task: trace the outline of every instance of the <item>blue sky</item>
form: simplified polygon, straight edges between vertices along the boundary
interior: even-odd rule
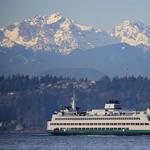
[[[150,25],[150,0],[0,0],[0,27],[11,24],[11,23],[18,22],[26,18],[31,17],[37,15],[47,15],[51,14],[55,12],[59,12],[63,14],[65,16],[73,19],[82,24],[96,26],[94,27],[105,29],[110,29],[117,24],[124,20],[138,20]]]

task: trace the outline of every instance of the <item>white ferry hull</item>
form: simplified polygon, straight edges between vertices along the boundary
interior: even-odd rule
[[[104,109],[93,109],[90,111],[83,112],[77,111],[76,107],[74,100],[71,107],[65,107],[65,109],[60,111],[53,114],[51,119],[47,123],[47,130],[50,135],[150,135],[150,108],[144,111],[134,111],[122,110],[119,103],[116,101],[111,101],[108,103],[106,103]]]

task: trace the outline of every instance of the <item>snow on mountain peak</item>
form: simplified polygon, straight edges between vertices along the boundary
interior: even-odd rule
[[[39,50],[53,51],[57,51],[63,54],[67,54],[71,53],[75,49],[84,49],[84,50],[96,47],[99,47],[111,44],[114,44],[122,42],[126,43],[130,45],[139,45],[150,46],[150,27],[140,22],[132,22],[128,20],[123,21],[121,24],[117,25],[111,33],[106,32],[100,29],[96,29],[91,26],[81,25],[72,20],[68,18],[63,17],[60,13],[55,13],[48,16],[37,16],[30,18],[26,19],[20,23],[15,23],[4,28],[0,28],[0,47],[12,47],[16,45],[21,45],[25,47],[36,51]]]
[[[48,17],[47,22],[47,24],[51,24],[56,22],[63,18],[63,16],[58,12],[56,13],[55,13],[49,16],[51,17]]]
[[[142,44],[146,46],[150,46],[150,26],[144,24],[138,21],[139,22],[132,22],[128,20],[126,20],[121,23],[122,24],[117,25],[113,31],[112,35],[119,38],[121,41],[122,42],[127,43],[127,44],[135,46],[140,45]]]
[[[71,26],[74,26],[74,21],[67,18],[60,24],[60,28],[63,30],[69,30],[73,27]]]
[[[91,26],[81,25],[76,23],[76,27],[77,26],[83,31],[84,31],[95,29]]]
[[[36,51],[37,50],[57,51],[63,54],[68,54],[75,49],[87,49],[116,43],[116,39],[115,41],[113,36],[112,38],[108,33],[101,30],[97,30],[90,26],[81,25],[72,20],[68,18],[63,17],[60,13],[55,13],[49,16],[34,16],[36,17],[26,19],[20,23],[14,24],[0,30],[0,46],[5,47],[12,47],[16,45],[21,45]]]

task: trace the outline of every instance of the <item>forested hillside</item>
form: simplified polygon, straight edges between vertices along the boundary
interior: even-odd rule
[[[77,102],[78,106],[80,106],[82,110],[94,108],[103,108],[104,103],[108,100],[115,99],[119,100],[125,109],[145,109],[150,106],[150,79],[146,77],[125,77],[123,78],[115,77],[112,79],[106,76],[102,78],[98,81],[94,81],[85,79],[81,79],[79,80],[67,78],[51,76],[48,75],[39,77],[30,77],[27,75],[21,75],[17,75],[9,76],[8,77],[0,76],[0,130],[12,130],[17,129],[16,127],[20,125],[22,129],[26,130],[45,129],[47,120],[50,119],[52,113],[57,110],[63,105],[67,105],[70,104],[70,98],[72,97],[73,89],[74,88],[78,101]]]

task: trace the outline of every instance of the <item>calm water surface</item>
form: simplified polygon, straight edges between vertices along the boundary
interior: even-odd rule
[[[42,134],[0,134],[0,150],[130,150],[128,149],[135,150],[150,150],[150,136],[50,136]]]

